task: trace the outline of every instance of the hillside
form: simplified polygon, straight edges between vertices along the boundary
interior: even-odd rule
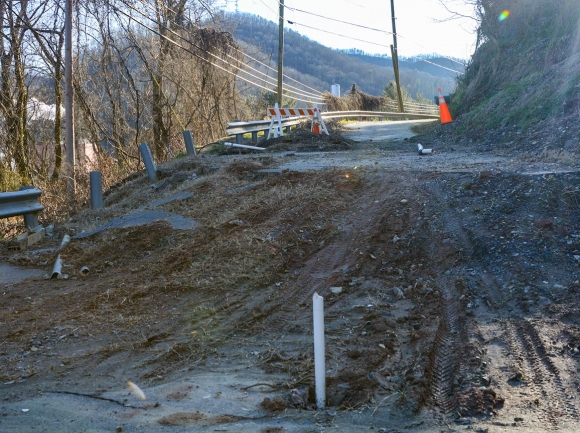
[[[487,146],[501,146],[528,150],[574,148],[580,145],[580,132],[578,118],[580,107],[580,8],[575,0],[558,0],[551,2],[537,2],[530,0],[517,0],[512,3],[509,16],[503,22],[497,19],[502,10],[500,4],[484,2],[482,8],[483,13],[480,43],[464,75],[458,82],[458,88],[452,99],[452,109],[458,121],[453,128],[455,137],[475,140],[484,136]]]
[[[284,55],[285,73],[293,78],[319,89],[329,91],[332,84],[340,84],[342,92],[348,91],[354,83],[365,93],[380,96],[389,81],[394,79],[391,59],[342,52],[330,49],[290,29],[285,29],[285,51]],[[277,24],[255,15],[241,14],[225,14],[224,19],[232,23],[234,37],[246,46],[246,51],[254,51],[273,67],[277,66],[278,38],[278,28]],[[437,87],[441,87],[445,93],[451,92],[455,87],[454,78],[446,70],[439,68],[425,67],[426,63],[413,60],[402,60],[401,65],[401,82],[408,90],[412,97],[416,98],[419,93],[430,99],[436,92]]]

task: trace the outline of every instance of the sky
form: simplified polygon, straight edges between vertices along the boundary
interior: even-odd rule
[[[390,46],[393,42],[390,0],[284,0],[286,28],[294,30],[328,47],[340,49],[356,48],[372,54],[390,54]],[[475,20],[468,18],[449,20],[451,13],[442,6],[440,0],[394,0],[399,57],[411,57],[421,54],[435,54],[468,60],[475,48]],[[229,11],[234,11],[237,4],[239,12],[248,12],[278,23],[279,0],[218,0],[217,5]],[[447,4],[449,9],[468,16],[473,16],[473,9],[465,5],[464,0],[442,0]]]

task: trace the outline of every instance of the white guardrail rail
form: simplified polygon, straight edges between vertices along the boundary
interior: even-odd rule
[[[392,112],[362,111],[349,111],[321,112],[322,119],[335,119],[358,118],[359,120],[374,119],[410,120],[433,119],[439,119],[439,108],[435,105],[424,105],[407,103],[404,108],[413,111],[404,113]],[[242,144],[244,134],[251,133],[253,143],[258,143],[258,132],[263,131],[267,134],[272,120],[259,120],[261,121],[239,122],[234,122],[228,123],[226,130],[227,136],[236,136],[236,144]],[[294,116],[281,119],[282,125],[289,133],[290,127],[300,123],[311,118],[308,116]]]

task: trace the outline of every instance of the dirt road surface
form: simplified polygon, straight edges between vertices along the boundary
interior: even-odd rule
[[[349,122],[345,123],[343,127],[344,128],[343,135],[354,141],[361,142],[374,142],[399,141],[410,138],[416,135],[411,129],[413,126],[433,123],[433,120],[408,120],[406,121],[371,121]]]
[[[444,145],[428,137],[354,142],[346,134],[323,137],[280,138],[274,153],[181,158],[160,166],[160,180],[152,185],[141,172],[106,192],[104,209],[86,211],[55,227],[54,236],[21,253],[0,245],[1,263],[49,274],[58,253],[63,258],[65,279],[46,279],[40,275],[0,285],[0,432],[193,432],[200,431],[263,432],[509,432],[579,431],[580,295],[580,166],[577,153],[556,161],[506,151],[491,153],[474,145]],[[323,410],[315,407],[311,300],[315,292],[324,297],[326,339],[327,405]],[[174,214],[196,222],[190,229],[175,229],[166,218],[74,239],[58,252],[61,236],[87,233],[115,218],[153,210]],[[418,156],[417,142],[437,150],[432,156]],[[147,399],[127,387],[127,380],[139,385]]]

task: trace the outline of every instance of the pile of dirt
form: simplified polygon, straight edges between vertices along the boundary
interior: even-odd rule
[[[271,138],[260,143],[260,146],[267,148],[270,152],[290,151],[305,152],[328,151],[342,151],[355,149],[356,143],[353,141],[345,138],[339,134],[335,133],[330,130],[328,134],[323,133],[319,134],[315,134],[307,130],[301,129],[292,134],[276,138]]]

